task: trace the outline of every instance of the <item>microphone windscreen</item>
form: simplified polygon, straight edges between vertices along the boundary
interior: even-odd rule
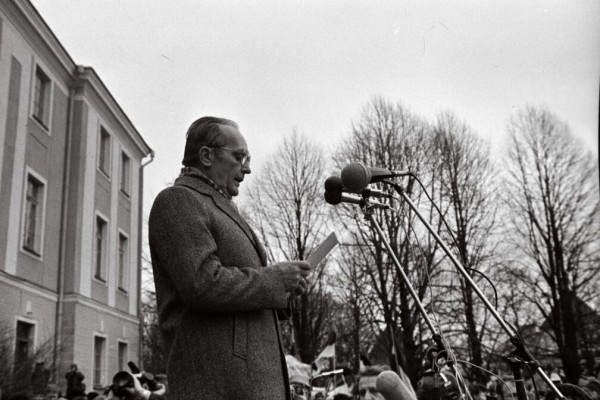
[[[389,371],[384,371],[379,374],[376,380],[376,389],[384,396],[386,400],[416,400],[416,396],[412,392],[401,379],[398,374],[393,371],[387,370]]]
[[[327,178],[324,184],[326,192],[327,191],[336,192],[340,192],[340,194],[343,190],[343,186],[342,182],[341,177],[335,176],[329,176],[331,177]]]
[[[340,203],[342,199],[342,193],[341,191],[337,192],[331,191],[325,191],[324,196],[327,203],[334,205],[336,205]]]
[[[343,186],[349,191],[355,193],[361,193],[371,181],[371,173],[369,169],[361,163],[352,163],[343,168],[341,174],[341,178]]]

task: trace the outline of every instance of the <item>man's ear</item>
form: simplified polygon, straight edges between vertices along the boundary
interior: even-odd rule
[[[205,146],[203,146],[199,149],[198,154],[198,161],[199,165],[206,167],[211,167],[212,163],[213,154],[210,148]]]

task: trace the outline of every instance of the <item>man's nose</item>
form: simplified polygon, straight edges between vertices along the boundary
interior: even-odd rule
[[[245,174],[249,174],[251,173],[251,169],[249,163],[245,163],[247,164],[243,164],[242,167],[241,171]]]

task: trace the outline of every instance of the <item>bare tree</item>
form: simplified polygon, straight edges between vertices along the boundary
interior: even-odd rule
[[[0,324],[0,393],[7,398],[12,394],[17,394],[17,393],[29,395],[42,394],[48,383],[57,383],[52,381],[52,376],[56,376],[56,371],[54,371],[52,361],[54,336],[47,338],[43,343],[39,344],[34,348],[30,344],[26,345],[18,341],[13,330],[4,324]]]
[[[455,248],[459,259],[475,281],[482,282],[481,275],[475,273],[488,269],[493,260],[494,248],[492,237],[496,216],[497,200],[494,195],[493,184],[494,171],[489,156],[489,146],[466,125],[449,111],[438,116],[434,129],[436,147],[438,155],[436,162],[438,173],[434,175],[441,185],[441,200],[448,205],[448,220],[452,234],[448,237],[450,245]],[[460,277],[458,281],[460,289],[459,302],[453,301],[449,312],[464,321],[464,334],[466,338],[468,354],[471,362],[479,366],[483,364],[483,350],[482,342],[489,314],[477,297],[473,289],[464,278]],[[482,375],[480,369],[473,368],[470,373],[484,383],[487,377]]]
[[[366,225],[363,217],[356,207],[340,206],[338,213],[346,225],[345,230],[348,244],[352,247],[352,262],[345,265],[345,278],[356,281],[348,285],[355,290],[348,292],[360,299],[349,299],[355,308],[360,309],[360,316],[365,322],[357,325],[370,327],[375,341],[384,342],[392,369],[402,366],[414,382],[418,379],[423,355],[422,343],[429,332],[424,332],[419,321],[421,317],[405,283],[400,281],[400,273],[387,251],[379,235]],[[435,182],[431,178],[427,149],[432,146],[430,126],[421,118],[413,114],[400,104],[395,104],[376,96],[364,109],[358,121],[353,124],[352,132],[340,147],[336,159],[337,166],[341,168],[346,162],[357,162],[395,170],[410,170],[421,176],[425,186]],[[375,211],[374,217],[382,228],[389,243],[420,298],[424,298],[429,282],[435,275],[437,245],[416,225],[414,213],[408,209],[399,213]],[[423,200],[422,192],[409,183],[404,189],[417,205]],[[440,220],[429,212],[434,226]]]
[[[579,318],[580,304],[594,299],[598,292],[593,290],[600,272],[599,220],[600,210],[598,179],[598,162],[571,134],[568,126],[547,110],[529,107],[513,116],[508,124],[509,142],[508,158],[509,162],[509,176],[507,180],[507,203],[512,213],[512,230],[513,246],[521,252],[514,265],[521,270],[522,276],[529,289],[529,300],[535,304],[549,328],[548,333],[553,337],[558,349],[558,353],[569,381],[576,382],[579,376],[580,341],[583,335]]]
[[[271,262],[282,259],[294,259],[305,260],[313,249],[317,246],[327,233],[326,228],[327,215],[324,211],[323,184],[326,160],[324,153],[318,146],[294,130],[283,142],[265,165],[249,191],[249,205],[243,212],[262,238]],[[322,266],[311,274],[308,291],[296,300],[293,307],[291,320],[293,324],[292,350],[303,362],[312,362],[318,351],[319,344],[328,333],[332,308],[331,295],[326,290],[326,275]]]
[[[151,260],[147,252],[143,251],[141,256],[142,258],[142,271],[141,276],[142,280],[141,289],[141,312],[142,316],[141,327],[142,354],[140,356],[143,369],[151,372],[155,374],[166,373],[167,357],[163,343],[163,338],[159,327],[157,303]]]

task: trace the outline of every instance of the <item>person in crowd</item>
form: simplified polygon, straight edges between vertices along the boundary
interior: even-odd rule
[[[558,368],[551,364],[549,364],[547,368],[549,378],[555,385],[563,383],[563,379],[560,375],[560,371]]]
[[[44,400],[57,400],[61,397],[60,388],[55,384],[48,384],[44,392]]]
[[[555,385],[563,396],[570,400],[593,400],[592,396],[586,391],[578,386],[572,384],[566,383],[560,383]],[[559,398],[554,391],[548,391],[548,392],[545,398],[547,400],[556,400]]]
[[[476,382],[471,382],[469,385],[469,391],[471,395],[474,400],[485,400],[487,399],[487,395],[488,393],[485,385],[480,384]]]
[[[50,371],[45,367],[45,363],[43,361],[39,361],[35,363],[31,377],[32,389],[34,394],[43,394],[45,389],[49,382],[50,375]]]
[[[104,394],[96,397],[105,400],[166,400],[166,387],[161,384],[157,383],[157,387],[154,391],[150,391],[147,386],[143,385],[140,381],[141,374],[134,374],[124,371],[119,371],[113,378],[113,384],[106,390]]]
[[[429,369],[424,372],[422,377],[417,384],[417,400],[460,400],[461,395],[457,379],[452,373],[441,371],[436,371],[433,369]]]
[[[582,371],[581,375],[578,381],[578,386],[582,388],[589,393],[591,397],[595,400],[600,399],[600,381],[594,377],[593,369],[593,364],[584,359],[580,363]]]
[[[76,396],[80,395],[81,393],[85,393],[84,375],[78,368],[77,364],[72,364],[69,371],[65,374],[65,378],[67,381],[67,385],[66,396],[67,400],[72,400]]]
[[[379,392],[376,385],[378,376],[383,372],[391,369],[386,365],[371,365],[361,370],[357,382],[357,388],[358,398],[361,400],[386,400],[383,394]],[[410,382],[398,376],[398,386],[394,388],[394,392],[400,395],[403,400],[416,400],[412,386]]]
[[[380,373],[384,371],[389,370],[389,367],[382,365],[373,365],[367,367],[360,372],[357,383],[357,392],[360,400],[385,400],[384,396],[377,390],[376,385],[376,381],[377,377]]]
[[[292,396],[292,400],[311,400],[311,387],[309,379],[303,375],[290,375],[289,379],[290,381]]]
[[[343,376],[344,384],[338,391],[338,393],[343,394],[350,396],[354,395],[355,389],[355,376],[353,370],[348,367],[343,367]]]
[[[193,122],[187,132],[182,171],[173,186],[162,191],[155,199],[149,218],[149,242],[156,289],[160,325],[166,348],[170,400],[205,398],[291,399],[291,395],[277,314],[283,317],[292,297],[305,293],[310,265],[303,261],[288,261],[267,265],[267,255],[257,236],[237,210],[232,198],[238,195],[241,183],[251,171],[247,144],[236,123],[230,120],[212,117],[204,117]]]
[[[498,399],[497,390],[499,380],[498,379],[499,371],[495,369],[490,377],[490,380],[486,383],[487,397],[491,399]]]

